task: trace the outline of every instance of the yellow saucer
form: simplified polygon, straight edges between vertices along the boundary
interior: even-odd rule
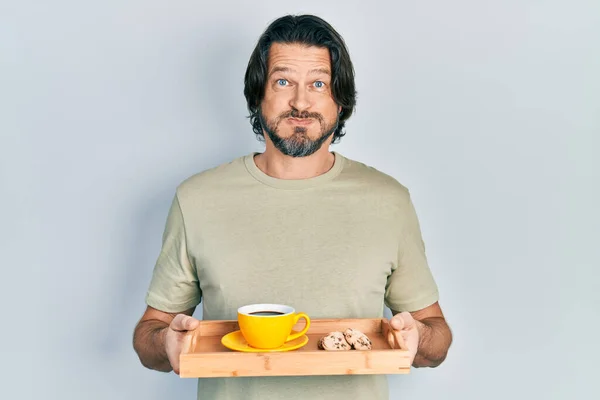
[[[306,334],[294,340],[285,343],[280,347],[273,349],[260,349],[251,347],[246,341],[241,332],[238,330],[225,335],[222,337],[221,342],[224,346],[232,350],[244,352],[282,352],[295,350],[304,346],[308,343],[309,340]]]

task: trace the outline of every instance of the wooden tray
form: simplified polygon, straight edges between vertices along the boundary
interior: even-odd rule
[[[180,356],[180,378],[270,376],[333,375],[364,374],[406,374],[410,372],[410,362],[408,353],[400,335],[392,330],[387,319],[311,319],[311,325],[307,335],[310,341],[302,348],[286,352],[271,352],[249,353],[230,350],[221,344],[221,338],[226,334],[239,329],[237,321],[201,321],[200,326],[186,335],[183,350]],[[354,328],[366,334],[372,340],[372,350],[327,351],[318,349],[318,342],[321,337],[332,331],[342,331],[348,328]],[[293,330],[301,331],[305,323],[302,319]]]

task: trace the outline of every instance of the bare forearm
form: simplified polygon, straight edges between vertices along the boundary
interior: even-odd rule
[[[448,350],[452,342],[452,334],[450,329],[444,319],[440,317],[432,317],[418,321],[420,334],[418,350],[413,363],[413,367],[437,367],[445,360]]]
[[[165,333],[168,326],[165,322],[154,320],[148,320],[140,323],[136,328],[134,334],[134,348],[142,364],[147,368],[164,372],[170,372],[172,368],[169,362],[165,349]]]

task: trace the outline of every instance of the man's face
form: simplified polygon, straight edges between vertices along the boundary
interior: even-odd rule
[[[324,143],[330,143],[338,122],[339,113],[341,109],[334,101],[331,89],[331,71],[329,50],[325,48],[313,47],[297,44],[287,44],[273,43],[270,49],[265,94],[259,112],[260,120],[264,130],[273,143],[283,154],[294,157],[306,157],[319,150]]]

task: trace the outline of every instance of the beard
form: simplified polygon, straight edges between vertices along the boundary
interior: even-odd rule
[[[267,121],[263,114],[261,109],[258,110],[259,117],[262,127],[267,133],[276,148],[282,153],[287,156],[296,157],[306,157],[311,155],[318,151],[327,140],[337,129],[339,121],[339,114],[336,115],[335,121],[328,125],[321,114],[314,112],[305,112],[301,113],[296,110],[293,110],[282,113],[271,121]],[[296,126],[291,136],[287,138],[283,138],[278,132],[280,122],[287,118],[312,118],[318,121],[321,129],[319,137],[315,139],[311,139],[308,135],[307,128],[303,126]]]

